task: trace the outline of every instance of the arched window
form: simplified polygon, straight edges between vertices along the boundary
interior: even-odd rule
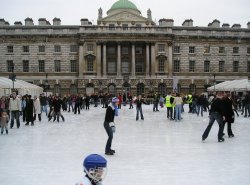
[[[128,95],[131,91],[131,85],[127,82],[126,81],[123,85],[123,93],[127,94],[126,95],[127,97]]]
[[[161,95],[167,95],[166,88],[166,84],[162,83],[160,83],[158,87],[158,93]]]
[[[77,86],[74,84],[73,83],[70,87],[70,94],[72,95],[76,95],[77,93]]]
[[[113,94],[111,95],[116,96],[116,88],[115,84],[111,83],[113,84],[109,84],[108,87],[108,93]]]
[[[90,83],[86,84],[86,94],[89,95],[93,94],[94,92],[94,84],[93,83]]]
[[[189,92],[194,93],[195,93],[196,89],[196,85],[194,84],[190,84],[189,88]]]
[[[59,84],[55,84],[54,87],[54,95],[60,96],[61,92],[61,88]]]
[[[144,94],[145,86],[143,83],[139,83],[138,85],[137,83],[137,95],[141,95]]]

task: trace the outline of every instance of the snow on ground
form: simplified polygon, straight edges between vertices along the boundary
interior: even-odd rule
[[[126,106],[119,110],[119,117],[115,118],[117,128],[114,137],[112,147],[117,153],[113,156],[105,156],[104,152],[107,137],[103,124],[105,113],[105,109],[98,107],[90,107],[89,111],[85,110],[78,114],[63,112],[66,122],[48,122],[44,113],[42,116],[42,122],[35,121],[35,126],[24,126],[22,120],[20,129],[15,128],[9,130],[9,135],[0,135],[0,185],[74,185],[83,175],[82,161],[86,155],[93,153],[97,153],[102,155],[108,160],[108,173],[104,181],[105,185],[184,185],[248,185],[250,181],[250,177],[249,173],[250,169],[250,139],[249,135],[250,131],[250,118],[236,117],[236,122],[232,127],[235,137],[230,139],[225,134],[225,142],[221,143],[217,143],[217,137],[218,125],[216,121],[205,143],[201,141],[201,136],[208,123],[208,113],[204,113],[204,117],[198,117],[194,114],[187,113],[189,107],[185,106],[185,113],[182,115],[183,119],[177,122],[168,120],[166,116],[166,108],[160,108],[159,112],[152,112],[152,105],[144,105],[143,109],[145,120],[135,121],[136,109],[130,109]]]

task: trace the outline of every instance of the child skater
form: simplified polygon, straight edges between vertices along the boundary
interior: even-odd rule
[[[8,127],[9,117],[6,111],[4,110],[1,115],[0,119],[1,129],[1,133],[2,135],[4,131],[4,127],[6,131],[6,134],[8,134]]]

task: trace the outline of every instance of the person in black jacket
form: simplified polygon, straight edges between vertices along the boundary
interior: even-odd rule
[[[212,103],[211,106],[209,119],[209,123],[202,136],[202,141],[204,141],[208,136],[213,124],[215,120],[217,121],[219,126],[218,137],[218,142],[222,142],[224,141],[223,134],[223,120],[226,118],[223,115],[223,101],[222,103],[223,94],[222,92],[218,92],[215,99]]]
[[[231,99],[231,95],[232,94],[228,93],[224,95],[226,96],[222,99],[223,105],[222,103],[223,107],[223,115],[225,116],[225,120],[223,120],[223,127],[224,129],[226,122],[227,124],[227,132],[229,137],[234,137],[234,135],[231,128],[231,124],[234,123],[235,116],[234,115],[233,104],[233,100]]]
[[[139,118],[139,114],[140,112],[141,120],[144,120],[144,118],[142,110],[142,103],[144,103],[144,100],[143,100],[141,95],[140,94],[136,100],[135,99],[136,107],[136,112],[137,110],[136,117],[136,122]]]
[[[31,99],[31,95],[29,95],[27,96],[26,105],[26,110],[25,108],[26,114],[25,112],[26,116],[26,124],[24,125],[28,126],[29,124],[29,122],[31,122],[31,126],[35,125],[34,124],[33,111],[34,108],[33,99]]]
[[[104,123],[104,127],[107,133],[108,137],[108,138],[105,149],[105,154],[108,155],[113,155],[115,152],[116,151],[111,149],[111,148],[113,137],[113,133],[112,126],[115,126],[111,124],[113,123],[114,125],[114,117],[116,114],[116,107],[118,106],[119,100],[119,99],[115,97],[113,98],[112,99],[112,104],[108,106],[107,110],[106,108],[106,113]]]

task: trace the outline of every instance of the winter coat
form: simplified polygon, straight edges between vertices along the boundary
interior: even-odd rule
[[[226,117],[225,118],[224,122],[233,123],[234,123],[234,115],[233,106],[233,102],[230,98],[226,97],[222,99],[222,108],[223,106],[222,110],[222,112],[223,110],[222,115]]]
[[[29,122],[33,122],[33,114],[34,104],[32,99],[27,99],[26,104],[26,110],[25,108],[26,114],[26,121]]]
[[[11,98],[10,97],[9,106],[9,110],[12,111],[19,111],[17,110],[21,111],[21,106],[19,98],[16,97],[15,99]]]
[[[40,100],[37,98],[38,99],[34,100],[34,114],[41,114],[41,107]]]

